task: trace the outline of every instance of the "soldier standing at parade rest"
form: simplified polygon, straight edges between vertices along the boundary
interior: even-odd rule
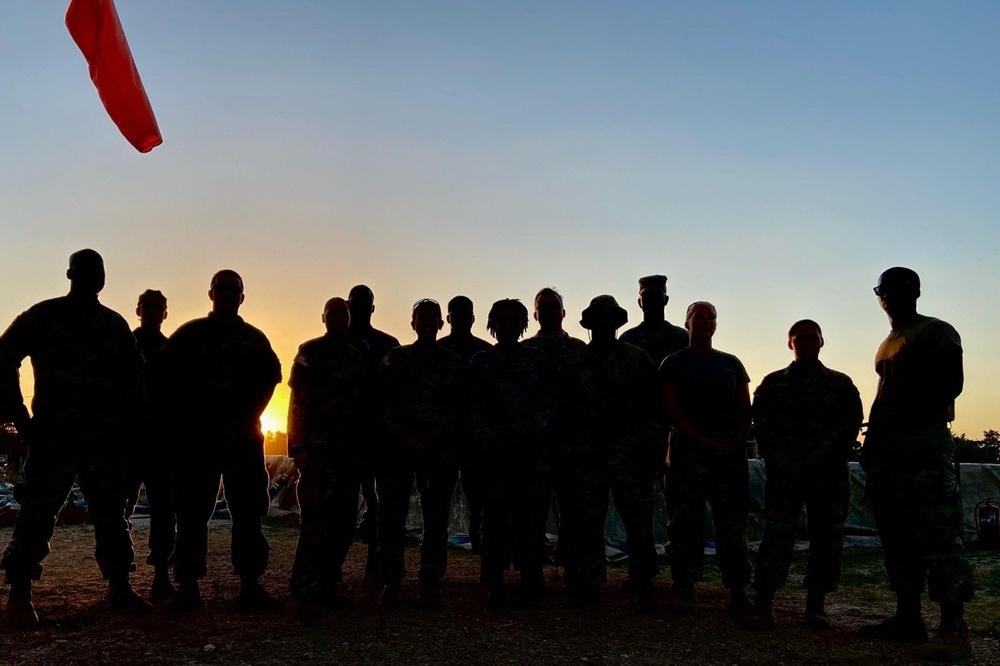
[[[465,368],[460,357],[438,345],[436,338],[443,325],[441,306],[433,299],[421,299],[413,305],[411,325],[417,337],[415,343],[394,348],[383,360],[378,379],[385,421],[390,434],[390,443],[378,472],[380,499],[378,531],[379,575],[384,585],[380,600],[383,606],[392,607],[400,603],[400,586],[404,573],[404,536],[411,492],[416,478],[423,516],[423,531],[420,555],[421,607],[431,607],[439,605],[438,588],[446,570],[449,511],[457,480],[458,462],[464,452],[458,450],[457,434],[461,416]]]
[[[460,295],[451,299],[448,304],[447,321],[451,328],[450,334],[438,340],[440,347],[457,353],[467,367],[476,353],[492,348],[490,343],[472,334],[471,330],[475,320],[473,302],[468,297]],[[483,496],[482,485],[471,462],[471,458],[467,456],[460,463],[461,486],[467,502],[470,544],[474,552],[480,552],[480,532],[483,509]],[[466,433],[462,437],[472,437],[465,427]]]
[[[756,592],[754,613],[743,623],[749,629],[766,629],[773,625],[773,600],[776,590],[786,584],[795,543],[795,530],[804,504],[806,509],[809,547],[804,587],[808,590],[805,615],[807,626],[827,630],[831,625],[824,606],[826,594],[835,590],[840,577],[845,523],[850,497],[850,476],[848,460],[864,415],[859,393],[849,376],[826,367],[818,359],[824,340],[819,324],[811,320],[800,320],[789,328],[787,342],[795,358],[787,368],[768,374],[756,389],[752,409],[755,439],[766,466],[764,535],[757,556],[754,585]]]
[[[245,299],[243,279],[235,271],[226,269],[214,274],[208,294],[213,306],[208,316],[185,323],[172,334],[161,353],[162,373],[172,422],[189,425],[194,438],[184,444],[199,454],[190,467],[177,472],[184,478],[176,496],[177,534],[173,575],[179,587],[164,608],[169,612],[189,611],[202,603],[198,581],[207,574],[208,523],[215,511],[221,478],[232,523],[231,554],[234,570],[240,581],[237,603],[242,607],[268,609],[280,605],[258,582],[267,567],[270,548],[260,528],[269,508],[268,475],[265,467],[260,417],[281,378],[280,363],[264,333],[244,321],[238,312]]]
[[[134,551],[124,511],[128,492],[128,436],[140,428],[145,417],[142,358],[125,319],[98,301],[106,277],[103,259],[95,250],[85,249],[72,254],[66,275],[70,282],[69,295],[40,302],[16,318],[0,339],[0,422],[13,424],[28,450],[24,482],[15,486],[15,497],[20,504],[13,533],[0,562],[11,588],[3,617],[10,626],[27,626],[39,623],[32,601],[31,583],[40,577],[58,514],[77,478],[94,528],[96,562],[108,584],[107,598],[113,608],[149,613],[152,607],[133,590],[128,577],[134,566]],[[34,375],[33,416],[29,416],[19,386],[19,368],[24,358],[30,356]]]
[[[144,359],[148,409],[147,426],[140,435],[146,440],[133,452],[136,465],[132,478],[126,515],[131,517],[137,502],[141,485],[145,486],[147,500],[149,504],[149,554],[145,562],[155,567],[150,596],[153,600],[167,600],[174,592],[170,579],[170,565],[175,541],[176,525],[173,507],[172,477],[176,462],[176,449],[164,436],[166,416],[163,412],[160,385],[158,377],[158,356],[168,339],[160,330],[167,316],[167,299],[160,291],[149,289],[139,295],[136,310],[141,325],[132,331]]]
[[[862,637],[918,642],[928,639],[921,611],[921,597],[926,580],[931,601],[940,604],[940,623],[936,636],[923,646],[922,657],[953,660],[971,656],[972,649],[963,606],[973,598],[972,571],[963,551],[961,494],[954,465],[955,445],[948,426],[955,414],[955,400],[962,390],[964,382],[961,337],[949,323],[917,313],[916,302],[921,293],[919,276],[909,268],[895,267],[882,272],[874,291],[892,329],[877,351],[874,363],[879,380],[862,454],[862,464],[866,472],[866,497],[871,503],[884,553],[886,570],[897,601],[895,614],[878,624],[861,627]]]
[[[565,401],[559,400],[553,432],[554,439],[551,481],[558,511],[558,540],[554,559],[564,570],[564,583],[567,591],[574,592],[576,585],[573,576],[577,568],[573,561],[576,554],[577,518],[572,489],[572,461],[569,457],[569,446],[565,413]],[[586,346],[584,341],[569,335],[562,327],[566,312],[561,294],[553,288],[546,287],[539,290],[534,299],[534,319],[540,326],[535,335],[522,341],[524,345],[538,349],[549,355],[556,363],[557,371],[561,374],[566,360],[573,352]]]
[[[325,305],[322,317],[326,334],[301,344],[293,363],[289,383],[291,390],[288,419],[288,453],[300,472],[297,494],[300,511],[300,532],[291,572],[290,590],[298,601],[300,613],[307,616],[314,614],[319,606],[340,607],[347,602],[338,591],[343,564],[353,542],[357,519],[359,481],[362,474],[360,424],[355,416],[368,399],[367,373],[361,353],[346,343],[351,314],[347,303],[343,298],[331,298]]]
[[[658,432],[655,413],[658,406],[655,364],[643,350],[615,339],[616,330],[627,322],[627,313],[610,294],[594,297],[582,314],[580,325],[591,331],[591,342],[568,358],[566,366],[569,386],[574,495],[579,511],[579,541],[575,580],[575,604],[581,606],[599,605],[601,584],[606,580],[605,527],[611,494],[626,531],[628,551],[629,577],[636,592],[640,611],[656,610],[652,581],[657,571],[655,546],[652,530],[652,499]]]
[[[746,534],[750,500],[749,473],[745,442],[750,423],[749,378],[742,363],[733,355],[713,349],[712,341],[717,325],[717,309],[709,302],[695,302],[687,308],[686,324],[689,334],[689,347],[666,358],[660,368],[664,398],[671,424],[669,447],[670,490],[675,510],[669,524],[671,571],[678,612],[691,613],[698,611],[694,585],[703,578],[705,505],[710,503],[713,514],[717,557],[723,585],[729,590],[728,613],[739,618],[751,610],[745,589],[750,581],[751,571]]]
[[[546,353],[517,343],[528,327],[528,310],[515,298],[495,302],[489,313],[487,328],[497,341],[497,345],[474,356],[469,369],[470,412],[474,435],[473,465],[481,476],[484,498],[483,529],[483,577],[489,589],[487,609],[502,609],[508,604],[504,575],[512,558],[520,573],[521,583],[519,605],[526,609],[538,608],[543,590],[543,566],[546,560],[544,544],[548,504],[551,434],[554,413],[555,363]]]
[[[367,546],[367,554],[364,581],[370,585],[378,585],[377,531],[379,507],[379,496],[376,481],[376,462],[378,455],[386,449],[389,436],[384,427],[379,411],[377,394],[371,392],[370,399],[354,418],[362,423],[358,426],[366,431],[361,433],[368,441],[368,453],[361,461],[363,467],[360,485],[365,505],[359,528],[361,539]],[[370,382],[374,382],[382,361],[390,350],[401,345],[397,338],[373,327],[371,322],[375,309],[373,292],[367,285],[359,284],[351,288],[347,300],[351,316],[347,342],[361,352],[365,360],[367,373]]]

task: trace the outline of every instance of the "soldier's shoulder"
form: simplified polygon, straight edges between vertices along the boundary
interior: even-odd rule
[[[374,339],[383,345],[393,348],[400,346],[400,341],[394,336],[378,329],[372,328],[371,334]]]
[[[829,382],[845,386],[847,385],[854,386],[853,379],[846,373],[824,366]]]
[[[197,336],[202,334],[207,328],[209,324],[209,317],[201,317],[186,322],[182,324],[169,336],[168,340],[173,340],[180,339],[191,336]]]
[[[300,344],[298,348],[298,354],[301,356],[306,356],[314,354],[320,351],[324,348],[324,337],[320,336],[315,338],[310,339]]]
[[[632,344],[636,344],[633,341],[641,337],[642,333],[642,325],[640,324],[627,329],[619,335],[619,340]]]

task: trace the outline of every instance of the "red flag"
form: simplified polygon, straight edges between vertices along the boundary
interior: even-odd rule
[[[89,72],[108,114],[124,136],[138,151],[144,153],[161,144],[162,140],[157,123],[134,62],[114,4],[112,0],[71,0],[67,9],[66,24],[70,34],[82,52],[89,65]]]

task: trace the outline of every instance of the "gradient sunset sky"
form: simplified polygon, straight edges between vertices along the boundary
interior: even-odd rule
[[[610,292],[639,322],[635,279],[650,272],[669,275],[668,319],[680,324],[688,302],[709,299],[720,310],[716,346],[742,358],[755,386],[765,374],[790,362],[784,334],[794,319],[819,320],[827,338],[822,360],[853,377],[868,405],[874,394],[873,354],[889,326],[871,290],[881,270],[899,264],[918,270],[924,283],[920,311],[950,321],[964,337],[967,382],[953,430],[974,437],[1000,425],[1000,186],[1000,4],[993,2],[475,2],[369,2],[217,0],[118,0],[118,10],[163,134],[163,145],[142,156],[126,143],[103,111],[81,55],[62,24],[66,1],[5,2],[0,28],[0,240],[0,329],[34,302],[66,292],[66,257],[84,246],[104,255],[109,279],[101,300],[134,322],[135,297],[146,288],[160,288],[170,300],[165,332],[208,311],[207,284],[217,268],[236,268],[246,283],[245,319],[267,332],[287,373],[298,343],[320,334],[323,301],[363,281],[377,294],[374,324],[409,343],[409,305],[422,296],[444,301],[461,292],[475,300],[482,338],[489,304],[505,296],[530,301],[537,288],[552,285],[564,293],[572,334],[587,337],[576,321],[592,296]],[[265,427],[283,426],[288,391],[281,388],[265,416]]]

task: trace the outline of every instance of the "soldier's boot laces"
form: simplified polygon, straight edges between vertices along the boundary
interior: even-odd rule
[[[150,598],[155,601],[165,601],[169,599],[173,596],[175,590],[170,578],[168,570],[157,566],[154,571],[154,575],[150,591]]]
[[[198,584],[196,583],[180,583],[171,598],[167,600],[163,607],[163,611],[167,613],[181,613],[188,612],[202,605],[202,599]]]
[[[278,609],[283,605],[280,601],[269,593],[260,583],[257,579],[251,578],[243,578],[240,583],[236,601],[238,607],[245,609],[256,610],[274,610]]]
[[[972,646],[968,626],[964,620],[957,620],[946,627],[942,627],[937,634],[919,649],[918,654],[921,659],[940,661],[950,661],[970,658],[972,654]]]
[[[805,622],[808,627],[817,630],[828,630],[832,628],[832,624],[828,615],[825,609],[825,593],[810,590],[807,594],[806,608],[805,613]]]
[[[894,615],[876,624],[864,625],[859,628],[859,635],[863,638],[895,641],[913,643],[922,643],[927,641],[928,635],[925,623],[920,615],[908,616]]]
[[[30,581],[19,583],[12,583],[10,594],[3,615],[7,625],[13,627],[27,627],[36,626],[39,622],[39,618],[33,605],[30,585]]]
[[[125,580],[109,581],[107,592],[107,599],[111,608],[115,610],[125,611],[143,614],[152,613],[153,609],[152,605],[136,592],[126,576]]]

